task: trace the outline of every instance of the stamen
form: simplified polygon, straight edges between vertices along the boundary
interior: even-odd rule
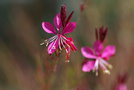
[[[66,40],[67,41],[71,41],[69,40],[64,36],[62,34],[62,38]]]
[[[111,74],[109,70],[106,70],[103,72],[110,75]]]
[[[47,47],[49,43],[46,43],[46,47]]]
[[[104,60],[100,58],[99,61],[100,59],[100,65],[103,70],[103,72],[110,75],[110,71],[106,68],[109,67],[107,68],[112,68],[112,65],[111,65],[107,62]]]
[[[100,61],[110,69],[112,69],[112,65],[105,61],[106,60],[100,59]]]
[[[93,71],[94,72],[96,73],[96,76],[98,76],[98,72],[99,62],[98,59],[95,63]]]
[[[47,42],[48,44],[52,42],[56,39],[57,39],[57,35],[55,35],[55,36],[48,39]]]
[[[40,43],[40,45],[44,45],[44,41],[43,43]]]
[[[59,45],[59,49],[62,50],[61,45],[60,41],[61,43],[61,38],[59,38],[59,43],[58,41]]]
[[[110,63],[108,66],[109,69],[112,69],[113,67]]]
[[[39,45],[43,45],[45,41],[47,47],[51,42],[52,42],[57,39],[57,35],[54,36],[46,40],[44,40],[44,42]]]
[[[66,48],[62,40],[64,39],[61,39],[61,43],[63,47]],[[65,48],[66,51],[67,53],[67,50]]]
[[[39,44],[41,45],[43,45],[48,42],[46,41],[48,40],[45,40],[41,43]],[[45,42],[45,43],[44,43],[44,42]]]
[[[96,71],[96,76],[98,76],[98,71]]]
[[[57,35],[54,36],[48,39],[48,41],[53,40],[51,39],[57,38]]]
[[[65,62],[69,63],[71,61],[69,60],[65,60]]]
[[[61,42],[64,48],[65,48],[67,55],[66,57],[67,58],[65,62],[70,62],[69,57],[70,57],[70,53],[67,48],[69,48],[70,49],[70,46],[66,42],[63,37],[61,37]],[[65,43],[63,44],[63,43]],[[64,44],[66,44],[64,45]],[[66,48],[66,47],[68,47]],[[66,46],[65,46],[66,45]]]
[[[107,70],[107,69],[103,62],[100,61],[100,66],[103,70]]]
[[[98,59],[95,63],[95,70],[98,70],[99,64],[99,63]]]
[[[70,48],[70,45],[66,43],[66,42],[63,37],[60,37],[64,39],[62,39],[65,44]]]

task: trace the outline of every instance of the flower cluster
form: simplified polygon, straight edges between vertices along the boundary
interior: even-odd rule
[[[73,32],[76,27],[76,22],[70,22],[70,18],[71,19],[74,12],[72,11],[68,17],[67,18],[66,10],[66,6],[65,5],[61,6],[61,11],[55,16],[53,21],[55,26],[55,28],[54,29],[53,25],[48,22],[42,22],[42,27],[46,33],[54,34],[54,36],[46,40],[45,39],[46,45],[47,47],[48,45],[48,54],[52,54],[56,52],[56,53],[61,54],[59,53],[63,50],[61,49],[65,49],[66,53],[66,61],[69,62],[70,53],[71,49],[72,51],[76,51],[77,49],[72,38],[71,37],[67,37],[66,34]],[[96,41],[94,43],[92,48],[90,48],[86,46],[81,48],[82,55],[86,58],[85,59],[82,66],[82,71],[84,72],[88,72],[92,71],[92,70],[96,72],[96,75],[98,75],[98,71],[100,67],[102,69],[104,73],[110,74],[109,68],[110,70],[112,67],[112,65],[107,62],[111,57],[112,56],[114,55],[116,50],[114,45],[109,45],[104,48],[104,41],[107,34],[108,29],[103,27],[100,27],[98,30],[97,28],[95,33],[96,35]],[[45,43],[43,42],[41,45],[42,45]]]
[[[48,22],[42,22],[42,28],[43,28],[45,32],[52,34],[54,34],[54,36],[46,40],[45,39],[46,45],[47,47],[48,45],[48,54],[52,54],[56,52],[57,50],[60,53],[62,50],[64,48],[66,52],[66,61],[69,62],[70,53],[71,49],[72,51],[76,51],[77,49],[72,38],[70,37],[66,37],[65,35],[69,33],[73,32],[76,27],[76,22],[70,22],[70,20],[74,12],[72,11],[68,17],[67,18],[66,11],[66,6],[64,5],[62,6],[61,7],[61,12],[57,14],[54,18],[54,21],[53,21],[56,28],[56,31],[55,29],[52,24],[51,24]],[[44,44],[43,42],[41,45]]]
[[[116,50],[114,45],[109,45],[104,48],[104,47],[103,43],[107,34],[108,29],[103,27],[99,28],[99,29],[100,30],[96,29],[96,40],[93,45],[93,48],[90,48],[86,46],[81,48],[82,55],[86,58],[83,63],[82,70],[84,72],[90,72],[92,70],[96,72],[96,75],[98,75],[98,71],[99,67],[103,70],[104,73],[110,74],[109,68],[110,70],[112,67],[112,65],[107,62],[110,58],[110,57],[114,55]]]

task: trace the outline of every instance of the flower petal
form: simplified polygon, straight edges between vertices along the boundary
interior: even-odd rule
[[[42,28],[43,28],[45,32],[49,33],[56,34],[56,32],[53,26],[53,25],[48,22],[42,22]]]
[[[115,46],[111,45],[110,45],[108,46],[104,49],[104,50],[102,54],[102,57],[108,60],[109,58],[115,54],[116,50]]]
[[[94,49],[96,54],[99,55],[101,52],[103,48],[103,43],[99,42],[101,41],[97,41],[95,42],[94,43],[93,47]]]
[[[76,27],[76,22],[69,22],[64,29],[62,33],[62,34],[66,34],[72,32],[73,32],[73,31]]]
[[[121,83],[117,86],[117,90],[128,90],[127,85],[125,83]]]
[[[85,62],[82,67],[82,71],[85,72],[91,72],[89,71],[93,70],[95,62],[96,61],[87,61],[89,62]]]
[[[49,44],[48,49],[48,54],[53,54],[56,50],[58,47],[58,40],[60,39],[56,39],[56,40]]]
[[[72,38],[65,38],[67,39],[66,42],[71,48],[72,51],[76,51],[77,49],[77,48],[74,44],[74,42]]]
[[[84,57],[93,59],[96,58],[96,57],[93,52],[92,49],[91,49],[87,47],[82,47],[81,50],[81,52]]]
[[[60,29],[62,25],[60,14],[58,13],[54,18],[54,25],[56,26],[57,30],[61,30]]]

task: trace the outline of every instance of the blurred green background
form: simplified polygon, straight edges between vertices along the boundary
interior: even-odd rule
[[[117,81],[117,77],[119,74],[126,73],[128,74],[128,79],[126,83],[128,87],[128,90],[134,90],[134,44],[134,0],[0,0],[0,90],[112,90],[112,88]],[[60,11],[60,7],[63,3],[67,5],[68,15],[73,9],[75,12],[71,21],[77,21],[77,27],[74,32],[69,35],[74,39],[76,45],[79,50],[77,52],[71,53],[70,63],[65,63],[65,54],[63,53],[58,57],[53,56],[49,56],[46,51],[48,49],[44,46],[40,46],[40,43],[45,39],[46,39],[52,36],[43,31],[41,25],[42,21],[48,21],[53,23],[53,18],[56,13]],[[84,59],[81,54],[80,49],[83,46],[92,46],[92,44],[95,40],[95,28],[101,27],[102,25],[108,27],[109,29],[105,44],[107,45],[110,44],[116,45],[117,49],[116,55],[111,58],[110,62],[113,66],[113,69],[111,71],[111,75],[106,75],[100,72],[98,77],[95,76],[95,73],[91,72],[89,73],[85,73],[81,71],[81,64]],[[79,10],[81,5],[84,5],[84,11]]]

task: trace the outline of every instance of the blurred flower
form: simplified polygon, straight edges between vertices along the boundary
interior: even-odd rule
[[[57,51],[59,52],[63,50],[62,49],[63,47],[66,51],[66,59],[68,63],[70,55],[70,50],[75,51],[77,50],[76,46],[75,46],[72,38],[71,37],[67,37],[64,35],[72,32],[73,32],[76,27],[76,22],[69,22],[73,14],[73,11],[68,17],[67,19],[66,16],[66,7],[65,5],[61,7],[61,12],[57,14],[54,18],[54,24],[56,28],[56,31],[53,26],[53,25],[48,22],[42,22],[42,28],[43,28],[45,32],[52,34],[54,34],[54,36],[44,41],[48,44],[45,45],[48,46],[48,54],[52,54]],[[43,42],[41,45],[44,44]]]
[[[83,3],[81,3],[80,6],[80,11],[82,12],[85,8],[85,4]]]
[[[112,56],[114,55],[116,50],[114,45],[109,45],[105,47],[107,48],[104,48],[103,44],[104,38],[105,40],[104,36],[106,36],[106,34],[103,34],[107,32],[101,28],[99,30],[99,40],[97,36],[97,39],[94,43],[93,48],[86,47],[86,46],[81,48],[82,55],[83,55],[86,59],[83,64],[82,69],[83,72],[90,72],[91,70],[96,71],[96,75],[98,75],[98,71],[99,67],[103,70],[104,73],[110,74],[110,73],[109,69],[113,68],[111,67],[113,66],[106,61],[109,60],[111,56]],[[104,37],[102,38],[101,38],[102,36]],[[90,59],[91,61],[88,60]]]
[[[98,40],[103,43],[107,34],[108,28],[104,28],[103,26],[98,29],[97,28],[95,33],[96,35],[96,40]]]
[[[126,82],[128,77],[127,74],[122,74],[124,75],[119,75],[117,79],[118,80],[116,84],[117,85],[115,85],[113,90],[128,90],[127,87]]]

